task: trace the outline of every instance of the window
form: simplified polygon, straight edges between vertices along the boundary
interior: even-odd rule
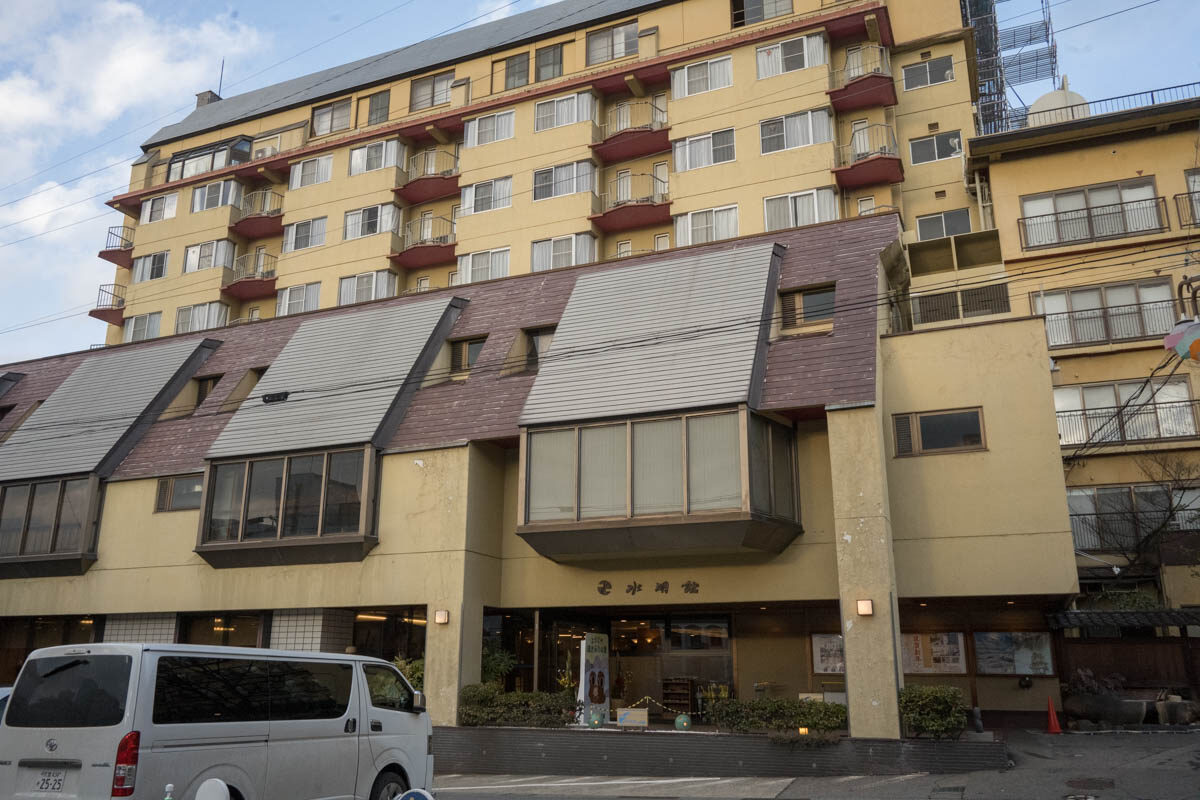
[[[178,195],[171,194],[142,201],[140,223],[145,224],[175,217]]]
[[[332,176],[332,154],[305,160],[292,165],[290,174],[289,189],[294,190],[311,185],[329,181]]]
[[[504,59],[504,74],[505,82],[503,87],[507,90],[521,87],[529,84],[529,53],[521,53]]]
[[[591,161],[582,161],[535,171],[533,175],[533,201],[582,192],[593,191],[595,168]]]
[[[738,210],[736,205],[720,208],[693,212],[675,216],[675,236],[678,247],[736,237],[738,233]]]
[[[228,180],[197,187],[192,190],[192,198],[191,209],[192,213],[203,211],[226,205],[240,205],[243,188],[237,181]]]
[[[595,239],[591,234],[581,233],[532,242],[531,271],[538,272],[554,268],[565,267],[593,262],[595,255]]]
[[[535,105],[535,132],[579,122],[592,120],[596,105],[593,95],[587,91],[576,94],[540,102]]]
[[[962,143],[960,131],[952,131],[910,140],[910,157],[913,165],[962,156]]]
[[[912,298],[911,303],[913,324],[916,325],[954,320],[959,318],[958,294],[953,291],[919,295]]]
[[[762,79],[776,76],[783,73],[826,64],[827,63],[826,44],[824,37],[818,33],[761,47],[756,52],[757,78]]]
[[[184,274],[215,267],[231,268],[235,259],[236,245],[231,240],[216,240],[186,247],[185,252]]]
[[[168,252],[162,252],[136,258],[133,263],[132,282],[138,283],[165,277],[169,254]]]
[[[1023,249],[1029,249],[1067,243],[1115,238],[1168,229],[1169,223],[1156,195],[1154,182],[1150,179],[1131,180],[1066,190],[1021,198],[1023,218],[1019,220]]]
[[[979,450],[985,449],[981,408],[901,414],[893,416],[896,456]]]
[[[1162,336],[1169,332],[1176,322],[1171,281],[1151,280],[1035,293],[1032,298],[1034,313],[1045,315],[1048,341],[1051,347],[1056,347],[1108,341],[1117,341]]]
[[[969,210],[965,208],[917,217],[918,238],[922,241],[967,233],[971,230]]]
[[[325,241],[326,219],[325,217],[291,224],[284,227],[284,235],[282,247],[282,252],[286,253],[311,247],[323,245]]]
[[[511,138],[514,134],[514,120],[515,112],[510,110],[505,112],[483,116],[466,122],[464,133],[464,147],[473,147]]]
[[[21,671],[7,710],[6,727],[73,729],[72,738],[88,739],[89,735],[80,729],[97,728],[110,728],[121,723],[125,716],[133,658],[128,655],[101,655],[92,653],[84,659],[75,654],[31,659]],[[34,624],[25,629],[17,628],[23,634],[28,630],[29,640],[40,648],[48,625],[36,618]],[[55,635],[54,644],[67,643]],[[91,642],[90,635],[82,641]]]
[[[396,670],[388,666],[363,665],[372,707],[400,711],[409,711],[413,710],[414,696],[412,690]]]
[[[554,326],[523,331],[526,342],[525,367],[527,371],[537,371],[542,360],[546,355],[551,345],[555,331]]]
[[[858,216],[868,215],[873,213],[875,209],[875,198],[873,197],[866,197],[858,198],[857,203]]]
[[[636,54],[638,49],[638,27],[636,20],[604,30],[587,33],[587,66]]]
[[[204,303],[178,308],[174,333],[179,334],[226,326],[228,318],[229,307],[223,303],[214,301],[208,303]]]
[[[990,286],[982,286],[960,291],[960,297],[963,317],[966,318],[1006,313],[1010,312],[1010,302],[1007,286],[1001,284]]]
[[[838,195],[834,188],[822,188],[814,190],[781,196],[765,198],[764,203],[766,230],[772,231],[838,219]]]
[[[429,291],[431,287],[431,281],[429,276],[421,276],[416,279],[415,284],[415,291],[419,293],[422,292]]]
[[[760,138],[761,152],[765,154],[809,145],[818,142],[832,142],[832,131],[831,116],[828,109],[817,109],[776,118],[765,120],[760,123]]]
[[[633,251],[631,240],[623,240],[617,242],[616,249],[616,258],[623,258],[631,256]]]
[[[160,311],[126,318],[124,322],[123,342],[127,343],[141,341],[148,339],[156,338],[159,334],[161,316]]]
[[[678,140],[673,143],[675,170],[679,172],[710,166],[716,163],[730,162],[735,159],[735,150],[734,131],[733,128]]]
[[[1108,442],[1137,441],[1192,437],[1197,431],[1195,414],[1187,380],[1140,380],[1098,384],[1055,387],[1054,394],[1060,441],[1063,445],[1078,444],[1091,441]]]
[[[952,56],[945,56],[904,67],[903,72],[904,85],[905,91],[954,80],[953,61]]]
[[[475,363],[484,346],[487,337],[480,337],[471,339],[455,341],[449,343],[451,359],[450,371],[452,375],[465,375]]]
[[[321,136],[336,131],[348,129],[351,124],[351,100],[347,98],[333,103],[313,108],[312,116],[312,126],[313,136]]]
[[[482,182],[462,188],[460,215],[484,212],[511,206],[511,177],[505,177]]]
[[[454,72],[450,71],[439,75],[427,77],[412,81],[410,89],[410,112],[449,102],[451,86],[454,81]]]
[[[28,484],[12,484],[0,488],[0,556],[42,555],[69,552],[87,552],[93,550],[94,542],[84,540],[88,529],[89,506],[94,497],[87,478],[81,479],[53,480]]]
[[[158,479],[155,506],[155,512],[163,512],[200,509],[201,505],[203,482],[203,475],[187,475]]]
[[[380,270],[342,278],[339,282],[339,305],[346,305],[391,297],[396,295],[397,278],[395,274],[389,270]]]
[[[168,167],[168,181],[174,181],[190,177],[234,164],[244,163],[250,160],[252,144],[250,138],[238,138],[233,140],[211,145],[177,154],[172,157]],[[256,154],[255,158],[263,157]]]
[[[834,319],[835,299],[835,286],[824,286],[780,293],[781,307],[781,323],[783,328],[793,328],[808,323],[830,321]]]
[[[1142,538],[1165,531],[1194,531],[1200,528],[1200,488],[1177,488],[1154,484],[1076,488],[1068,488],[1068,505],[1075,548],[1086,550],[1134,550]]]
[[[536,52],[535,58],[536,66],[536,81],[542,81],[562,76],[563,47],[560,43],[540,48]]]
[[[732,57],[727,56],[691,65],[671,71],[672,99],[679,99],[709,91],[728,87],[732,85]]]
[[[351,149],[349,174],[352,176],[376,170],[395,166],[404,161],[402,146],[397,139],[380,142],[375,142],[365,146]]]
[[[464,284],[508,276],[509,260],[509,248],[488,251],[482,251],[458,256],[457,283]]]
[[[320,282],[306,284],[282,289],[277,292],[276,316],[283,316],[297,313],[318,310]]]
[[[367,118],[366,123],[368,126],[380,124],[387,122],[389,118],[390,96],[390,90],[386,90],[372,95],[367,98],[368,104]]]
[[[777,17],[793,13],[792,0],[731,0],[732,27],[736,28],[757,23]]]
[[[794,520],[799,518],[796,490],[794,433],[793,428],[751,413],[749,431],[750,493],[751,509],[757,512]]]
[[[400,210],[391,203],[387,203],[351,211],[345,214],[343,230],[344,240],[349,240],[361,238],[383,232],[395,232],[400,216]]]
[[[654,240],[654,247],[655,251],[662,251],[670,248],[670,234],[656,234]]]
[[[204,542],[228,542],[359,533],[363,497],[363,453],[362,449],[307,454],[213,464],[209,478],[210,495],[204,528]]]

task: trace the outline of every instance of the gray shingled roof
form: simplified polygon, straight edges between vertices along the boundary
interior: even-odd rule
[[[448,313],[462,305],[447,293],[435,298],[397,308],[380,307],[304,321],[287,342],[253,392],[256,397],[283,392],[290,393],[286,401],[270,403],[250,399],[240,407],[209,449],[209,459],[365,443],[374,439],[405,386],[415,392],[411,374],[421,356],[442,343],[430,341],[442,323],[447,331],[456,316]]]
[[[1099,626],[1123,628],[1200,625],[1200,609],[1156,609],[1139,611],[1135,610],[1109,611],[1105,610],[1074,610],[1051,613],[1045,616],[1050,628],[1054,630],[1087,626]]]
[[[353,89],[423,72],[460,61],[472,56],[511,47],[523,42],[626,15],[633,11],[667,4],[677,0],[565,0],[554,4],[409,45],[392,51],[275,84],[218,101],[196,109],[183,120],[159,130],[141,145],[148,148],[179,138],[226,126],[240,120],[249,119],[345,93]],[[402,107],[407,99],[395,98],[392,107]]]
[[[765,348],[778,273],[774,242],[741,245],[732,250],[701,252],[668,261],[579,277],[555,333],[554,340],[525,403],[520,424],[532,425],[750,402],[754,402],[765,359]]]

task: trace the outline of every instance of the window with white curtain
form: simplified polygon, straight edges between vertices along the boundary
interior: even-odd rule
[[[346,212],[343,229],[344,240],[349,240],[361,238],[383,232],[393,232],[397,230],[400,211],[394,204],[387,203]]]
[[[772,231],[839,219],[838,196],[836,190],[832,188],[819,188],[819,189],[765,198],[764,207],[766,230]]]
[[[461,192],[461,206],[460,215],[479,213],[510,206],[512,194],[511,185],[511,177],[503,177],[470,185],[463,188]]]
[[[215,267],[232,267],[236,252],[236,245],[231,240],[216,240],[186,247],[185,252],[184,274]]]
[[[286,253],[325,244],[326,222],[326,217],[314,219],[291,224],[284,226],[282,252]]]
[[[450,102],[451,96],[451,87],[454,81],[454,72],[450,71],[439,75],[413,80],[410,86],[410,112]]]
[[[350,161],[349,172],[351,176],[389,167],[394,167],[398,164],[404,163],[404,147],[398,140],[394,140],[376,142],[350,150]]]
[[[469,120],[465,124],[463,146],[469,148],[511,138],[514,136],[514,122],[515,112],[511,110],[484,116]]]
[[[672,98],[677,99],[732,86],[733,81],[731,55],[690,65],[671,71]]]
[[[292,165],[290,173],[289,189],[294,190],[304,187],[329,181],[332,176],[332,155],[327,155],[305,160]]]
[[[320,282],[309,283],[278,290],[277,295],[276,316],[281,316],[317,310],[319,306],[319,296]]]
[[[339,305],[346,305],[391,297],[396,295],[397,278],[395,274],[389,270],[379,270],[341,278],[339,282]]]
[[[155,338],[159,335],[161,316],[161,312],[139,315],[124,319],[123,338],[124,343],[135,342]]]
[[[161,252],[136,258],[133,262],[132,281],[138,283],[165,277],[168,262],[169,252]]]
[[[813,34],[776,43],[758,48],[756,52],[757,78],[762,79],[772,77],[785,73],[815,66],[823,65],[828,62],[825,38],[819,34]]]
[[[535,171],[533,175],[533,200],[536,201],[569,194],[592,191],[594,186],[595,166],[589,161],[581,161]]]
[[[157,221],[174,218],[176,214],[178,195],[174,193],[145,200],[142,203],[140,215],[140,223],[144,224]]]
[[[228,319],[229,307],[223,303],[216,301],[178,308],[174,333],[179,334],[226,326]]]
[[[815,143],[832,141],[833,136],[830,110],[824,108],[773,118],[760,122],[760,136],[761,152],[765,154],[809,145]]]
[[[725,207],[692,212],[675,216],[675,233],[677,246],[684,246],[737,237],[738,233],[738,207],[734,205]]]
[[[351,100],[347,98],[333,103],[313,108],[312,116],[312,130],[314,136],[320,136],[336,131],[348,129],[351,123]]]
[[[193,188],[191,209],[192,213],[208,210],[225,205],[240,205],[243,189],[242,184],[232,180],[225,180]]]
[[[1097,286],[1077,287],[1069,290],[1041,291],[1032,295],[1034,314],[1044,314],[1048,340],[1052,347],[1163,336],[1169,332],[1176,322],[1173,287],[1170,281],[1154,280]]]
[[[654,247],[655,251],[662,251],[670,248],[670,235],[665,233],[661,234],[656,234],[654,240]]]
[[[754,24],[792,13],[793,9],[792,0],[731,0],[731,7],[732,27],[736,28]]]
[[[535,104],[535,131],[540,131],[584,121],[593,120],[596,107],[595,99],[589,91],[543,101]]]
[[[1126,236],[1166,228],[1155,194],[1153,179],[1136,179],[1125,181],[1071,189],[1040,195],[1021,197],[1023,217],[1020,222],[1024,248],[1051,246],[1056,244]]]
[[[591,234],[582,233],[535,241],[532,243],[531,270],[537,272],[557,268],[589,263],[595,260],[595,239]]]
[[[458,285],[504,277],[508,276],[510,248],[503,248],[494,250],[477,252],[458,256],[457,263],[457,281]]]
[[[636,54],[638,50],[638,27],[637,20],[600,31],[594,31],[587,34],[587,65],[591,65]]]
[[[1055,387],[1054,392],[1060,443],[1065,444],[1081,444],[1088,441],[1132,441],[1152,439],[1189,437],[1196,435],[1196,416],[1186,378],[1150,381],[1139,380],[1110,383]]]
[[[734,129],[730,128],[684,139],[673,141],[673,152],[675,171],[682,172],[735,160],[735,144]]]

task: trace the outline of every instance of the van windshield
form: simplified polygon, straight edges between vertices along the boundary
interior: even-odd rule
[[[107,727],[119,724],[124,716],[132,663],[132,657],[123,655],[80,655],[42,658],[29,661],[21,672],[9,701],[5,722],[10,727],[67,728]]]

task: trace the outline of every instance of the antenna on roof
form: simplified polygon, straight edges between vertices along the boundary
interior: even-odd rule
[[[223,85],[224,58],[223,57],[221,61],[219,81],[218,87],[217,94],[220,95]]]

